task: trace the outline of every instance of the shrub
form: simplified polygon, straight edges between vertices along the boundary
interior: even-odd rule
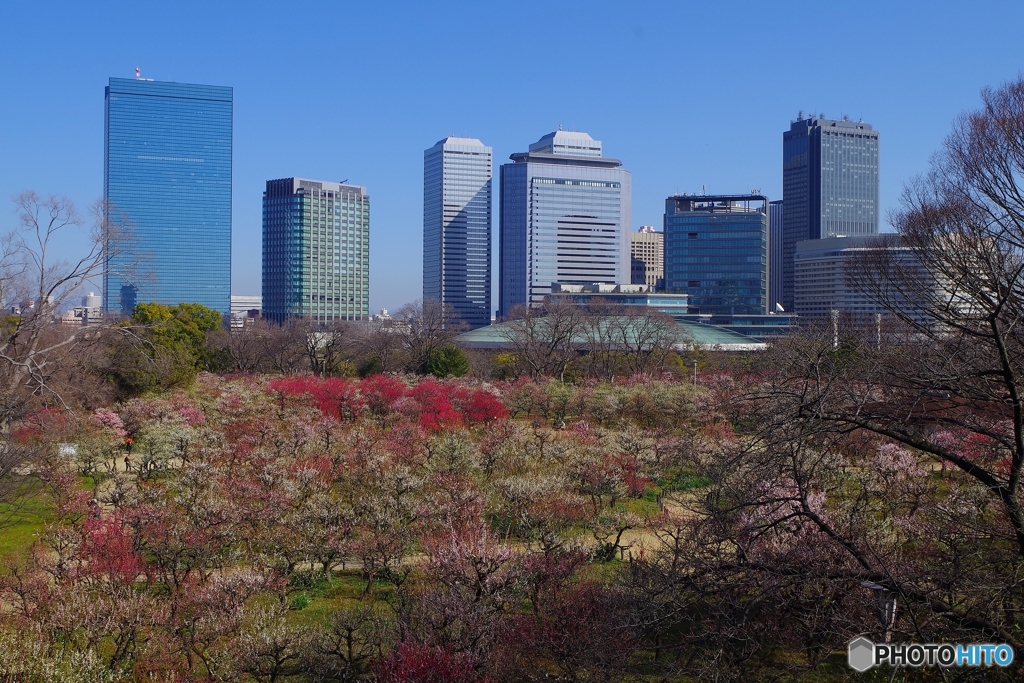
[[[467,421],[471,424],[487,423],[499,419],[507,418],[509,413],[498,397],[488,391],[481,389],[477,389],[473,393],[464,411]]]
[[[451,343],[441,348],[436,349],[431,353],[428,367],[430,374],[442,379],[448,377],[460,377],[466,375],[470,366],[468,356],[459,348]]]
[[[393,409],[397,401],[406,394],[406,386],[397,379],[380,374],[373,374],[363,379],[360,383],[360,391],[367,407],[373,415],[385,415]]]
[[[359,377],[364,378],[383,373],[383,366],[379,357],[374,356],[361,363],[357,370]]]
[[[463,426],[462,416],[453,405],[450,386],[428,379],[419,383],[409,392],[409,396],[414,399],[414,405],[409,407],[417,412],[421,426],[428,431],[437,431],[442,429],[459,428]]]
[[[469,656],[448,652],[442,648],[402,642],[392,656],[382,662],[379,668],[377,680],[381,683],[487,683],[490,678],[476,674],[473,661]]]

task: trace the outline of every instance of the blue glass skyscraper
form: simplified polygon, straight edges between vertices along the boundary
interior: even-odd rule
[[[787,311],[792,311],[794,303],[794,255],[797,241],[813,239],[878,235],[879,230],[879,133],[863,122],[830,120],[823,117],[803,118],[802,112],[783,135],[783,305]]]
[[[448,137],[424,152],[423,277],[423,297],[435,299],[451,306],[460,318],[473,329],[491,324],[491,264],[492,150],[477,139]]]
[[[668,292],[687,292],[690,307],[696,314],[765,315],[768,302],[768,199],[760,195],[736,195],[710,196],[678,195],[667,198],[664,220],[665,242],[665,285]]]
[[[130,229],[113,244],[108,257],[103,302],[106,310],[130,314],[136,303],[151,302],[172,305],[184,302],[198,303],[227,314],[230,310],[232,152],[232,88],[134,79],[110,78],[105,95],[105,125],[104,194],[114,220],[125,219]]]
[[[501,208],[499,229],[500,295],[500,316],[507,316],[516,304],[538,304],[550,293],[552,283],[577,284],[604,283],[627,284],[631,281],[630,223],[631,219],[631,175],[617,159],[602,157],[602,143],[583,132],[556,131],[545,135],[525,152],[510,155],[513,163],[501,165]]]

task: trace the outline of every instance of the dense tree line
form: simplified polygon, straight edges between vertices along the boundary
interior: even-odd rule
[[[469,369],[466,355],[453,344],[453,340],[465,329],[450,306],[428,299],[403,306],[393,318],[320,324],[305,319],[293,319],[280,326],[264,320],[251,320],[243,327],[217,337],[212,343],[224,354],[232,370],[243,372],[279,373],[312,372],[319,375],[362,376],[385,372],[408,372],[416,374],[434,374],[440,377],[465,375]]]

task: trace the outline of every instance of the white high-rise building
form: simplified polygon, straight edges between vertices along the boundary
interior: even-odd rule
[[[102,306],[102,296],[91,292],[82,298],[82,307],[92,309],[100,309]]]
[[[507,316],[513,306],[524,303],[537,304],[551,292],[551,284],[629,283],[631,279],[631,246],[629,232],[631,221],[631,173],[621,168],[620,160],[602,157],[602,143],[585,133],[559,130],[545,135],[526,152],[511,154],[512,163],[501,165],[500,257],[500,315]]]
[[[491,225],[492,149],[474,138],[447,137],[424,152],[423,278],[423,297],[435,299],[452,306],[461,319],[475,329],[491,323]]]
[[[848,316],[873,319],[877,315],[889,316],[889,310],[874,298],[871,293],[860,289],[849,276],[849,268],[858,267],[857,258],[874,251],[887,250],[892,260],[919,282],[934,281],[920,263],[913,249],[892,236],[860,236],[856,237],[836,237],[798,241],[795,248],[794,311],[803,319],[825,318],[837,311]],[[932,320],[917,306],[932,305],[948,305],[958,299],[954,288],[941,286],[935,282],[931,301],[916,301],[906,296],[921,295],[920,291],[908,290],[907,294],[894,287],[889,290],[890,301],[921,324],[927,326]]]

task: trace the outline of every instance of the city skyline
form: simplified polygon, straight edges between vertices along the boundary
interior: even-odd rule
[[[375,248],[371,256],[371,310],[397,307],[420,296],[422,282],[422,149],[447,133],[485,139],[499,162],[522,149],[522,142],[557,127],[589,131],[634,173],[632,226],[659,225],[665,197],[676,192],[744,192],[758,188],[771,199],[781,199],[780,135],[800,109],[870,121],[886,138],[881,170],[880,211],[884,230],[886,212],[896,206],[902,185],[924,170],[958,113],[975,106],[980,89],[1014,78],[1020,69],[1019,41],[1011,30],[1024,15],[1019,3],[979,2],[970,13],[955,7],[868,3],[839,30],[806,13],[753,3],[727,7],[623,7],[609,2],[586,5],[587,22],[577,22],[583,7],[524,4],[502,10],[455,3],[442,12],[425,4],[352,7],[350,18],[362,30],[327,33],[323,40],[307,41],[305,18],[281,15],[271,4],[143,6],[110,4],[92,8],[58,1],[44,25],[26,4],[13,6],[0,30],[1,87],[13,95],[0,104],[6,124],[0,135],[0,195],[8,197],[25,189],[68,195],[82,210],[102,195],[102,106],[95,93],[112,76],[130,78],[138,65],[144,77],[165,81],[223,84],[235,88],[232,292],[259,294],[261,197],[264,180],[291,174],[337,180],[355,178],[373,190]],[[360,75],[360,92],[320,87],[319,74],[302,64],[343,62]],[[329,116],[354,134],[324,142],[296,132],[315,129]],[[715,25],[741,14],[750,21],[731,25],[731,32],[691,32],[685,41],[676,40],[679,25]],[[563,32],[555,44],[533,30],[540,11]],[[569,69],[526,69],[521,55],[542,52],[548,64],[573,64]],[[725,83],[753,78],[771,84],[755,99],[749,87],[720,87]],[[829,69],[806,69],[807,60],[828,56]],[[431,37],[451,30],[465,34],[462,40],[438,41]],[[725,136],[716,132],[724,121],[738,121]],[[801,41],[778,41],[778,36],[796,34]],[[0,211],[7,229],[14,216]],[[615,45],[615,58],[607,58],[606,46]],[[96,42],[97,32],[117,39]],[[447,85],[458,82],[458,98]]]

